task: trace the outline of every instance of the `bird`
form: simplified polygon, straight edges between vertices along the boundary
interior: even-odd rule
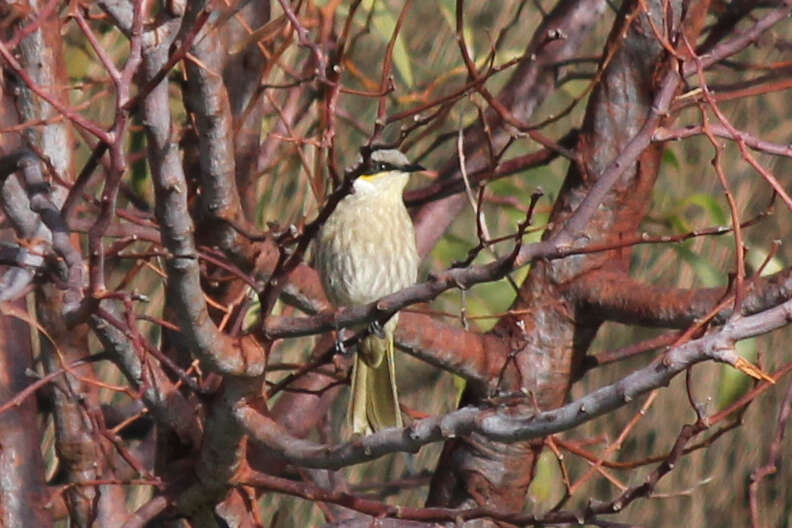
[[[411,173],[424,170],[422,166],[412,163],[399,149],[374,149],[364,164],[361,156],[355,173],[361,174],[353,181],[352,192],[340,201],[317,233],[314,262],[328,299],[337,307],[369,303],[414,284],[417,279],[420,258],[416,246],[414,226],[403,201],[403,192]],[[394,359],[394,334],[398,319],[397,313],[381,325],[369,325],[369,331],[358,342],[352,371],[348,421],[353,435],[365,435],[389,427],[402,427],[403,423],[398,400]]]

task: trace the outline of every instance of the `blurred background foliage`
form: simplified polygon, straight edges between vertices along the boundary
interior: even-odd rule
[[[747,493],[750,472],[764,461],[783,390],[771,390],[750,406],[740,426],[684,458],[678,468],[661,482],[656,498],[634,502],[622,518],[655,527],[746,525],[749,519]],[[291,44],[266,82],[275,87],[265,90],[272,107],[261,132],[265,140],[279,121],[278,110],[297,89],[305,115],[290,134],[308,141],[282,141],[269,165],[257,176],[258,223],[298,224],[316,213],[319,202],[312,193],[309,178],[327,178],[314,141],[320,119],[316,96],[305,88],[294,65],[302,64],[310,51]],[[395,89],[388,98],[388,112],[395,113],[453,92],[465,83],[467,75],[455,39],[455,0],[413,2],[393,51]],[[678,234],[730,223],[727,205],[711,164],[713,149],[705,137],[669,143],[644,230],[653,235]],[[660,286],[689,288],[725,285],[735,257],[732,236],[699,237],[679,244],[638,246],[633,250],[632,277]],[[501,34],[494,61],[497,65],[522,54],[532,33],[554,2],[505,0],[500,2],[471,1],[466,4],[464,33],[472,55],[480,66]],[[513,233],[537,187],[544,191],[533,224],[543,226],[566,173],[567,161],[559,161],[488,184],[484,206],[484,219],[493,238]],[[404,3],[399,0],[364,0],[351,25],[354,37],[341,80],[346,87],[377,92],[386,48]],[[425,446],[417,455],[398,454],[343,470],[345,478],[376,498],[397,496],[400,504],[421,506],[442,445]],[[686,397],[682,376],[661,393],[611,460],[630,461],[666,454],[683,424],[695,420]],[[584,47],[588,59],[558,69],[558,87],[535,114],[534,122],[559,112],[583,94],[573,111],[542,131],[555,139],[581,124],[586,102],[585,93],[620,2],[612,2]],[[459,129],[476,121],[487,104],[476,95],[462,99],[431,124],[407,137],[409,156],[431,169],[457,158],[456,140]],[[72,103],[102,123],[112,116],[114,102],[100,65],[73,23],[66,34]],[[487,330],[515,299],[515,289],[507,280],[442,293],[428,308],[475,329]],[[429,415],[453,410],[463,382],[401,353],[398,369],[403,405]],[[788,143],[792,136],[790,99],[785,91],[721,103],[734,125],[777,143]],[[337,166],[349,166],[372,131],[378,99],[341,94],[338,106],[336,132]],[[754,382],[734,370],[710,362],[692,369],[695,396],[712,412],[738,399]],[[771,192],[759,176],[742,160],[734,144],[723,152],[725,168],[745,219],[767,211]],[[477,244],[475,215],[470,207],[454,223],[423,263],[424,273],[449,267]],[[741,65],[771,64],[781,59],[789,44],[789,22],[779,25],[766,40],[734,58],[735,67],[712,71],[711,85],[734,83]],[[603,451],[640,409],[643,399],[560,436],[570,441],[589,442],[592,452]],[[316,504],[268,493],[262,500],[263,511],[273,527],[320,525],[324,519]],[[762,485],[763,518],[772,526],[789,526],[792,503],[792,471],[788,465]],[[524,509],[543,512],[563,497],[564,485],[558,459],[546,449]],[[640,482],[654,465],[628,470],[610,469],[585,483],[568,506],[582,507],[589,498],[607,500],[624,487]],[[749,266],[755,271],[768,255],[773,241],[790,232],[790,216],[779,212],[746,230]],[[739,351],[771,372],[788,356],[789,330],[741,343]],[[592,370],[572,387],[571,398],[577,398],[646,364],[651,358],[644,356]],[[130,137],[130,189],[143,200],[153,204],[153,194],[143,157],[144,142],[138,128]],[[131,287],[148,296],[147,315],[162,314],[164,292],[161,271],[154,264],[134,273]],[[589,353],[614,349],[658,334],[657,330],[606,324]],[[315,344],[314,337],[277,343],[272,362],[303,363]],[[185,138],[189,122],[178,88],[184,74],[177,69],[172,75],[174,116],[185,128],[174,131],[177,139]],[[100,41],[120,63],[127,53],[126,40],[107,24]],[[591,466],[568,452],[562,461],[573,482]],[[756,155],[781,178],[790,173],[790,159]],[[790,247],[784,244],[764,269],[767,274],[790,264]],[[509,148],[504,159],[535,151],[539,146],[522,136]],[[318,12],[332,0],[309,1],[306,21],[318,23]],[[680,113],[679,125],[700,122],[698,111],[693,105]],[[346,396],[337,400],[330,423],[341,424],[346,411]],[[507,70],[489,79],[488,88],[495,94],[512,72]],[[122,383],[121,375],[106,363],[102,378],[109,383]],[[349,9],[346,2],[336,10],[335,30],[340,32]],[[107,390],[104,395],[108,404],[131,403],[125,395]],[[143,486],[130,495],[130,504],[141,504],[148,494]],[[316,432],[317,438],[333,441],[342,433],[337,429]],[[113,281],[122,281],[138,263],[119,267]],[[411,189],[430,183],[431,173],[416,177]],[[51,427],[43,447],[53,461]],[[386,139],[398,138],[399,124],[386,128]],[[512,280],[519,285],[529,270],[513,273]],[[487,262],[493,255],[483,251],[475,262]],[[157,343],[159,326],[151,324],[150,335]],[[292,313],[295,309],[279,305],[274,313]],[[784,444],[785,456],[792,455],[789,439]],[[273,20],[282,14],[273,2]],[[194,148],[185,140],[186,157]],[[537,241],[541,229],[526,238]],[[284,373],[272,372],[273,383]],[[508,244],[494,248],[506,252]]]

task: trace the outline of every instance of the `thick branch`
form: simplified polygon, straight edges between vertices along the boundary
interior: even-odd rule
[[[488,334],[484,335],[446,324],[432,317],[412,312],[406,311],[401,313],[396,335],[397,345],[406,352],[431,364],[460,376],[470,381],[482,384],[496,383],[498,374],[502,369],[509,352],[507,343],[495,336]]]
[[[200,160],[201,204],[201,221],[207,221],[206,231],[212,245],[217,245],[228,253],[240,257],[242,237],[228,223],[217,220],[222,219],[238,221],[242,218],[241,204],[236,184],[236,167],[234,155],[234,128],[228,96],[223,80],[218,74],[222,69],[227,51],[220,40],[210,35],[202,35],[206,38],[198,38],[192,52],[197,59],[186,60],[187,85],[184,95],[185,106],[195,115],[195,126],[198,139],[198,155]]]
[[[644,393],[667,385],[671,379],[691,365],[710,360],[736,365],[740,360],[733,347],[737,341],[766,333],[788,325],[792,320],[792,300],[781,305],[758,314],[731,321],[717,332],[689,342],[671,350],[660,360],[560,408],[538,413],[515,413],[509,409],[482,409],[467,407],[446,415],[420,420],[403,429],[389,429],[336,446],[324,445],[292,437],[281,426],[246,405],[235,409],[236,416],[247,428],[253,440],[260,443],[288,461],[301,466],[320,468],[338,468],[374,459],[393,452],[414,452],[424,445],[476,432],[489,440],[509,443],[543,437],[570,429],[623,406]]]
[[[176,309],[180,329],[191,351],[211,369],[226,374],[260,375],[264,368],[263,350],[248,339],[235,340],[219,331],[209,316],[200,280],[200,271],[193,233],[194,228],[187,202],[187,185],[179,153],[171,137],[172,124],[167,82],[161,82],[143,101],[141,108],[148,139],[150,164],[156,195],[156,215],[162,231],[163,244],[170,253],[167,263],[169,295]],[[147,80],[154,78],[168,61],[168,45],[179,29],[179,20],[174,20],[160,27],[157,35],[150,34],[144,51],[143,68]]]
[[[697,289],[675,289],[651,285],[632,279],[620,273],[599,272],[584,276],[575,281],[571,294],[586,312],[590,312],[593,316],[622,323],[671,328],[686,328],[709,313],[729,293],[724,287]],[[758,313],[778,305],[792,298],[792,267],[769,276],[758,278],[753,281],[742,304],[742,315],[748,315]],[[734,307],[731,303],[714,318],[715,323],[723,323],[732,313]]]

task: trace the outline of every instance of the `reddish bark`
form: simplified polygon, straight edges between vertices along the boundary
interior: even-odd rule
[[[637,498],[649,496],[682,456],[723,434],[730,425],[693,444],[713,424],[734,417],[792,367],[783,364],[770,376],[734,353],[735,342],[780,328],[792,321],[792,269],[762,278],[751,277],[738,251],[733,286],[681,290],[641,282],[628,276],[632,247],[720,235],[744,243],[743,229],[762,220],[742,221],[724,173],[719,142],[731,141],[786,206],[792,202],[781,182],[747,150],[789,157],[790,147],[735,128],[718,105],[789,88],[784,68],[712,90],[705,75],[728,59],[731,71],[768,66],[738,63],[733,56],[766,35],[792,11],[792,1],[718,5],[678,0],[623,1],[587,90],[551,117],[567,78],[569,64],[594,64],[580,53],[608,3],[603,0],[559,0],[546,15],[539,2],[515,2],[514,21],[542,20],[520,45],[521,56],[502,60],[506,35],[525,29],[506,20],[490,41],[492,56],[467,34],[472,8],[457,0],[447,49],[456,54],[447,75],[423,72],[407,94],[397,43],[408,40],[415,54],[443,43],[406,39],[410,30],[427,31],[410,17],[424,5],[350,2],[167,2],[105,0],[95,3],[6,3],[0,57],[4,66],[0,206],[5,216],[0,301],[17,300],[34,289],[45,377],[30,386],[31,353],[26,322],[21,300],[0,322],[0,421],[4,422],[2,509],[7,523],[46,523],[39,412],[52,414],[56,449],[65,508],[52,510],[76,524],[141,526],[176,516],[200,525],[261,525],[256,493],[285,493],[316,502],[333,526],[365,525],[382,516],[386,526],[412,526],[429,521],[515,524],[598,523]],[[475,219],[479,241],[462,264],[431,272],[424,281],[367,305],[332,309],[307,258],[313,236],[359,175],[340,171],[358,146],[395,141],[437,152],[459,131],[460,145],[447,149],[435,182],[405,197],[414,206],[420,253],[427,254],[465,208],[509,204],[527,215],[499,239],[489,240],[484,220]],[[414,420],[406,427],[326,444],[327,419],[343,386],[349,357],[333,346],[333,330],[384,321],[402,309],[397,343],[404,352],[466,380],[461,410]],[[551,437],[623,406],[704,361],[720,361],[764,381],[745,396],[714,415],[701,411],[688,384],[688,396],[697,421],[682,427],[669,452],[638,462],[609,461],[573,441]],[[713,164],[729,200],[732,225],[673,235],[644,236],[638,229],[647,217],[666,142],[700,135],[718,151]],[[625,469],[657,463],[644,481],[580,510],[522,513],[540,452],[553,443],[601,467]],[[427,508],[396,506],[369,499],[329,471],[441,441],[446,442],[432,479]],[[489,333],[459,328],[414,305],[435,300],[440,293],[511,278],[517,299]],[[554,161],[570,164],[541,241],[529,243],[528,230],[545,205],[519,174]],[[570,384],[596,366],[661,346],[671,346],[662,357],[569,403]],[[588,351],[599,328],[606,321],[684,329],[594,357]],[[61,40],[64,31],[96,60],[81,88],[113,103],[78,106]],[[775,438],[750,490],[753,524],[761,522],[759,481],[780,466],[779,450],[792,399],[788,394],[777,417]],[[284,340],[324,333],[311,354],[283,360]],[[98,393],[118,384],[134,403],[104,416]],[[131,516],[123,509],[129,485],[151,485],[156,495]],[[508,196],[491,197],[484,185],[512,177],[529,204]],[[156,441],[130,442],[142,406],[156,429]],[[71,127],[81,133],[89,158],[75,179]],[[580,101],[587,101],[581,130],[553,128],[572,114]],[[153,310],[136,288],[141,270],[152,274]],[[701,123],[675,130],[674,119],[695,104]],[[121,379],[108,382],[92,364],[108,360],[119,368]],[[128,167],[145,157],[144,184],[127,181]],[[129,151],[139,118],[146,153]],[[281,193],[292,197],[277,210],[259,210]],[[102,350],[88,358],[89,330],[98,337]],[[267,369],[274,363],[291,372],[278,382]],[[465,129],[451,119],[468,119],[468,108],[479,112]],[[494,247],[498,255],[481,265],[476,257]],[[31,394],[39,393],[52,408],[37,409]],[[529,266],[530,274],[518,285],[513,272]],[[129,40],[122,53],[109,44],[112,38]],[[395,27],[381,34],[384,9]],[[251,308],[261,316],[249,329]],[[425,137],[447,131],[431,144]]]
[[[524,413],[558,407],[564,403],[575,372],[603,320],[585,311],[573,294],[575,282],[593,271],[626,273],[631,252],[625,248],[597,254],[537,263],[522,286],[513,310],[526,315],[502,317],[491,333],[509,343],[515,361],[507,367],[511,373],[498,388],[500,394],[528,393],[531,400],[517,407]],[[579,165],[572,164],[549,221],[559,229],[578,207],[605,169],[641,129],[650,113],[658,80],[672,67],[663,48],[650,29],[649,16],[641,10],[640,2],[625,2],[602,56],[613,56],[591,97],[578,144]],[[521,511],[541,446],[533,443],[502,444],[474,435],[447,443],[432,484],[428,504],[458,507],[477,505],[508,511]],[[627,167],[586,226],[585,231],[594,240],[616,243],[623,237],[635,234],[647,211],[663,148],[654,144],[642,152],[634,166]],[[480,404],[492,395],[473,386],[467,389],[462,404]],[[662,27],[668,23],[661,2],[653,2],[647,7],[653,23]],[[672,3],[671,12],[679,13],[682,2]],[[550,229],[544,237],[553,236]]]

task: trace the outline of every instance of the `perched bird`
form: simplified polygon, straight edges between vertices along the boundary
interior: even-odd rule
[[[319,231],[314,261],[327,296],[337,306],[369,303],[411,285],[416,282],[419,258],[416,248],[414,228],[402,199],[402,194],[411,172],[423,170],[420,165],[410,163],[406,156],[398,150],[382,149],[373,151],[361,174],[353,183],[353,192],[342,199]],[[396,313],[380,328],[374,327],[358,344],[353,370],[348,418],[353,434],[365,434],[387,427],[402,427],[395,376],[394,355],[394,334],[398,317]]]

